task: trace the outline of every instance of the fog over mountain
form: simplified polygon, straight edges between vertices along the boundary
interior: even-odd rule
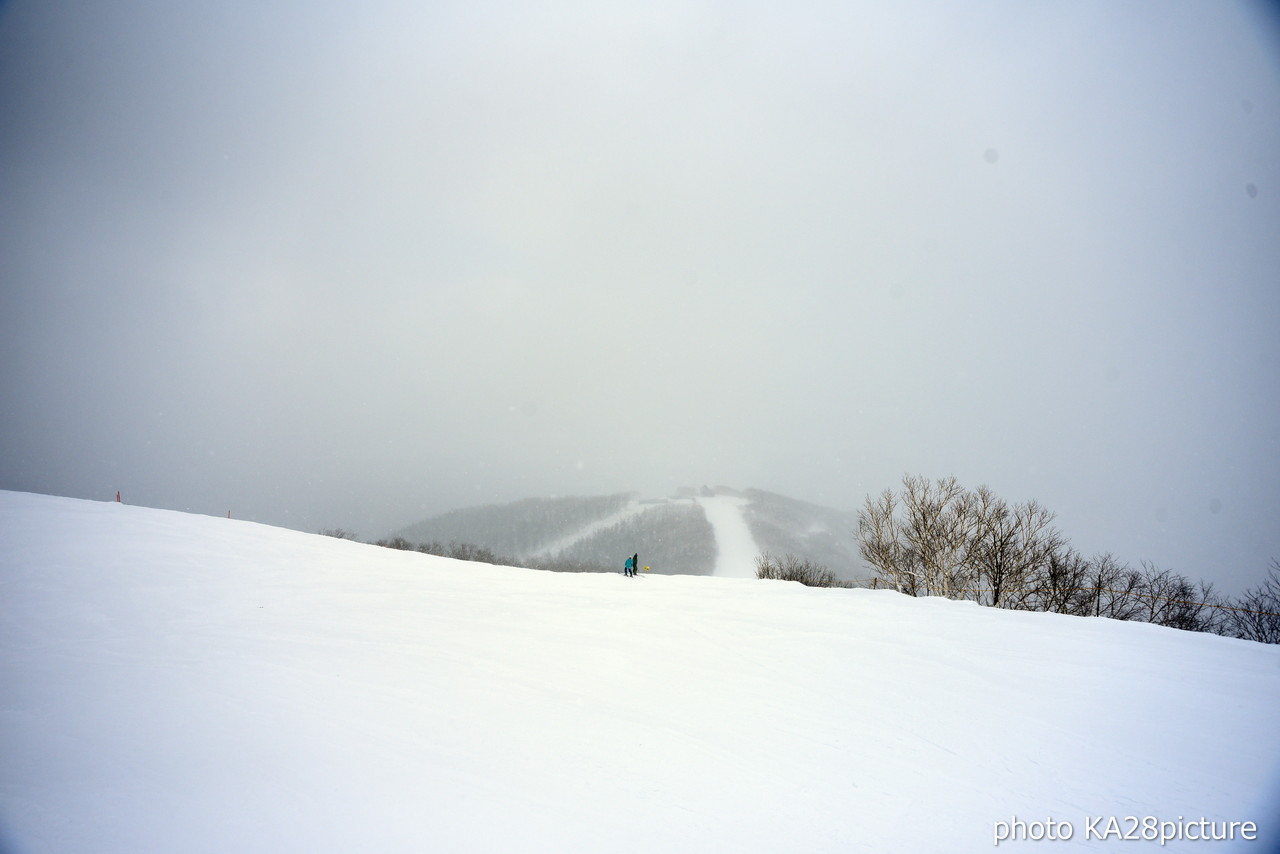
[[[308,531],[340,526],[370,538],[455,509],[561,496],[669,493],[677,484],[742,484],[846,512],[913,472],[1045,504],[1080,551],[1149,561],[1238,590],[1256,582],[1280,550],[1280,335],[1280,32],[1270,4],[1245,0],[952,5],[921,0],[740,5],[685,0],[579,6],[505,2],[123,2],[9,0],[0,15],[0,489],[104,499],[267,522]]]
[[[647,497],[635,492],[607,496],[536,499],[452,511],[414,524],[394,533],[414,543],[465,543],[489,549],[498,555],[528,563],[559,562],[618,571],[627,556],[639,552],[642,564],[657,574],[711,575],[717,572],[721,555],[736,562],[724,572],[741,577],[753,575],[755,558],[761,553],[789,554],[824,565],[840,578],[850,580],[870,577],[857,553],[855,516],[760,490],[704,487],[677,489],[669,496]],[[745,544],[724,542],[726,536],[708,517],[707,502],[726,497],[737,502],[751,542]]]

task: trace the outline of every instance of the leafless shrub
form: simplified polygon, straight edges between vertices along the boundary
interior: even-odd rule
[[[756,558],[756,578],[794,581],[813,587],[831,587],[837,585],[837,580],[832,572],[824,567],[788,554],[778,559],[766,552]]]
[[[613,573],[617,570],[589,561],[579,560],[557,556],[546,558],[541,558],[528,563],[529,568],[547,571],[573,573]]]

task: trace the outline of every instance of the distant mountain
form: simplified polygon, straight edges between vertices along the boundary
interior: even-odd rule
[[[790,554],[824,565],[839,577],[849,579],[870,577],[860,556],[856,537],[857,521],[856,513],[844,512],[765,491],[749,489],[743,493],[749,502],[744,509],[744,517],[760,549],[779,556]]]
[[[637,492],[598,496],[525,499],[509,504],[460,509],[424,520],[393,533],[412,542],[470,543],[523,562],[554,561],[619,570],[626,556],[639,551],[642,564],[661,574],[711,575],[715,569],[717,556],[727,543],[717,543],[717,532],[700,502],[718,496],[733,496],[754,542],[754,552],[767,551],[777,555],[790,554],[822,564],[845,580],[865,576],[854,536],[856,516],[763,490],[702,487],[680,489],[668,497],[642,498]]]
[[[524,559],[543,554],[565,538],[615,516],[634,501],[634,495],[622,493],[612,495],[588,497],[533,498],[502,505],[490,505],[456,510],[423,520],[394,533],[413,542],[462,542],[486,547],[501,555]]]

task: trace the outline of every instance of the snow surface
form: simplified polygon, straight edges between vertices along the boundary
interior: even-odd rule
[[[741,511],[750,502],[745,498],[722,495],[697,499],[714,531],[717,550],[717,557],[712,576],[724,578],[754,578],[756,572],[755,561],[760,552]]]
[[[1109,815],[1257,821],[1262,839],[1240,851],[1271,851],[1276,842],[1275,773],[1280,764],[1280,648],[1138,624],[1005,611],[884,591],[811,589],[787,582],[697,577],[558,574],[458,562],[220,518],[23,494],[0,493],[0,844],[6,852],[813,852],[958,852],[991,850],[997,820],[1073,821],[1073,841],[1004,843],[999,850],[1157,849],[1142,842],[1085,843],[1085,819]],[[1181,842],[1160,850],[1220,851],[1223,845]]]

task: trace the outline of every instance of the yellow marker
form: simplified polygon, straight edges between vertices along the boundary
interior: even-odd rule
[[[645,567],[644,565],[644,571],[649,571],[650,567],[646,565]]]

